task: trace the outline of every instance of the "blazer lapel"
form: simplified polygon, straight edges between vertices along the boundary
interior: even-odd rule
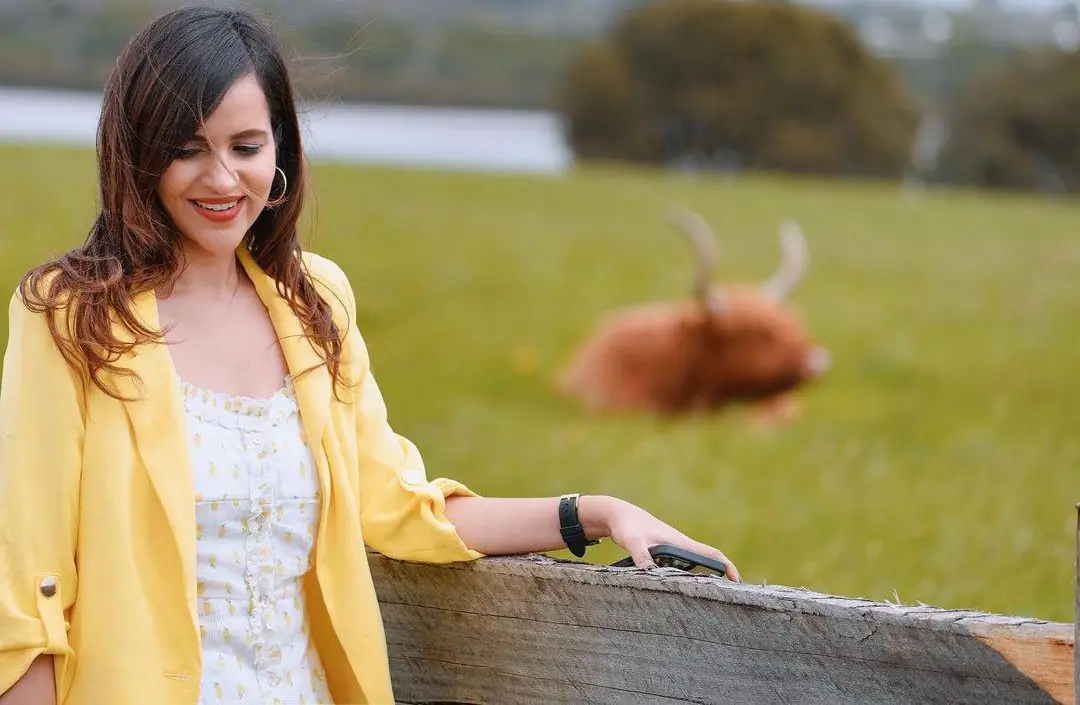
[[[244,246],[237,249],[238,258],[255,287],[257,293],[268,311],[293,381],[305,434],[313,451],[320,447],[329,414],[333,391],[332,379],[322,358],[307,337],[299,320],[293,312],[287,301],[278,291],[276,281],[261,269]]]
[[[134,432],[137,449],[161,504],[176,543],[182,564],[185,595],[194,609],[196,571],[194,491],[181,392],[172,359],[164,344],[145,344],[134,348],[120,364],[138,375],[138,380],[117,374],[114,379],[123,396],[133,399],[124,403]],[[153,330],[160,330],[160,323],[155,293],[149,290],[134,297],[132,304],[136,316]],[[130,335],[119,326],[114,326],[114,333],[130,340]]]

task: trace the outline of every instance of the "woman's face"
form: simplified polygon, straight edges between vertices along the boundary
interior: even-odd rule
[[[282,196],[283,183],[276,171],[276,147],[272,133],[269,109],[263,92],[254,76],[250,75],[236,81],[196,135],[185,145],[160,178],[157,191],[161,203],[182,234],[185,249],[193,254],[223,256],[232,254],[262,211],[271,195],[278,199]]]

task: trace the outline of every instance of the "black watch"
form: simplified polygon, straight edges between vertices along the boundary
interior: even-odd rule
[[[587,546],[599,544],[599,540],[587,540],[579,518],[577,505],[580,493],[561,495],[558,509],[561,535],[572,554],[578,557],[583,557]]]

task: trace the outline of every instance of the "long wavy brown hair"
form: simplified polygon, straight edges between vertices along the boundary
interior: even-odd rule
[[[98,170],[101,208],[83,245],[26,273],[19,285],[20,295],[30,310],[47,313],[51,333],[67,362],[111,397],[124,398],[103,383],[103,373],[131,376],[135,373],[115,363],[134,346],[162,340],[163,332],[150,329],[133,314],[132,297],[144,291],[171,287],[184,267],[179,232],[156,196],[160,176],[237,79],[254,74],[268,102],[277,151],[277,165],[287,177],[288,189],[284,202],[261,213],[244,240],[256,263],[273,278],[327,364],[335,382],[340,382],[341,333],[332,319],[331,307],[319,294],[302,261],[297,229],[306,189],[305,165],[291,79],[281,51],[270,29],[247,12],[190,6],[160,16],[134,37],[121,54],[107,82],[97,136]],[[118,320],[130,335],[115,336],[112,319]],[[66,324],[60,326],[58,313],[63,313]]]

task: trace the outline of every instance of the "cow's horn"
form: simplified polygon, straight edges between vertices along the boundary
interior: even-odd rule
[[[795,289],[804,277],[808,268],[809,256],[806,240],[798,223],[792,220],[786,220],[781,223],[779,230],[782,252],[780,265],[771,277],[763,284],[762,288],[767,296],[778,302],[784,301]]]
[[[715,233],[705,220],[697,213],[682,206],[670,206],[667,219],[688,236],[696,256],[696,266],[692,292],[695,298],[710,311],[719,312],[723,307],[723,303],[713,284],[713,277],[717,266],[719,254]]]

